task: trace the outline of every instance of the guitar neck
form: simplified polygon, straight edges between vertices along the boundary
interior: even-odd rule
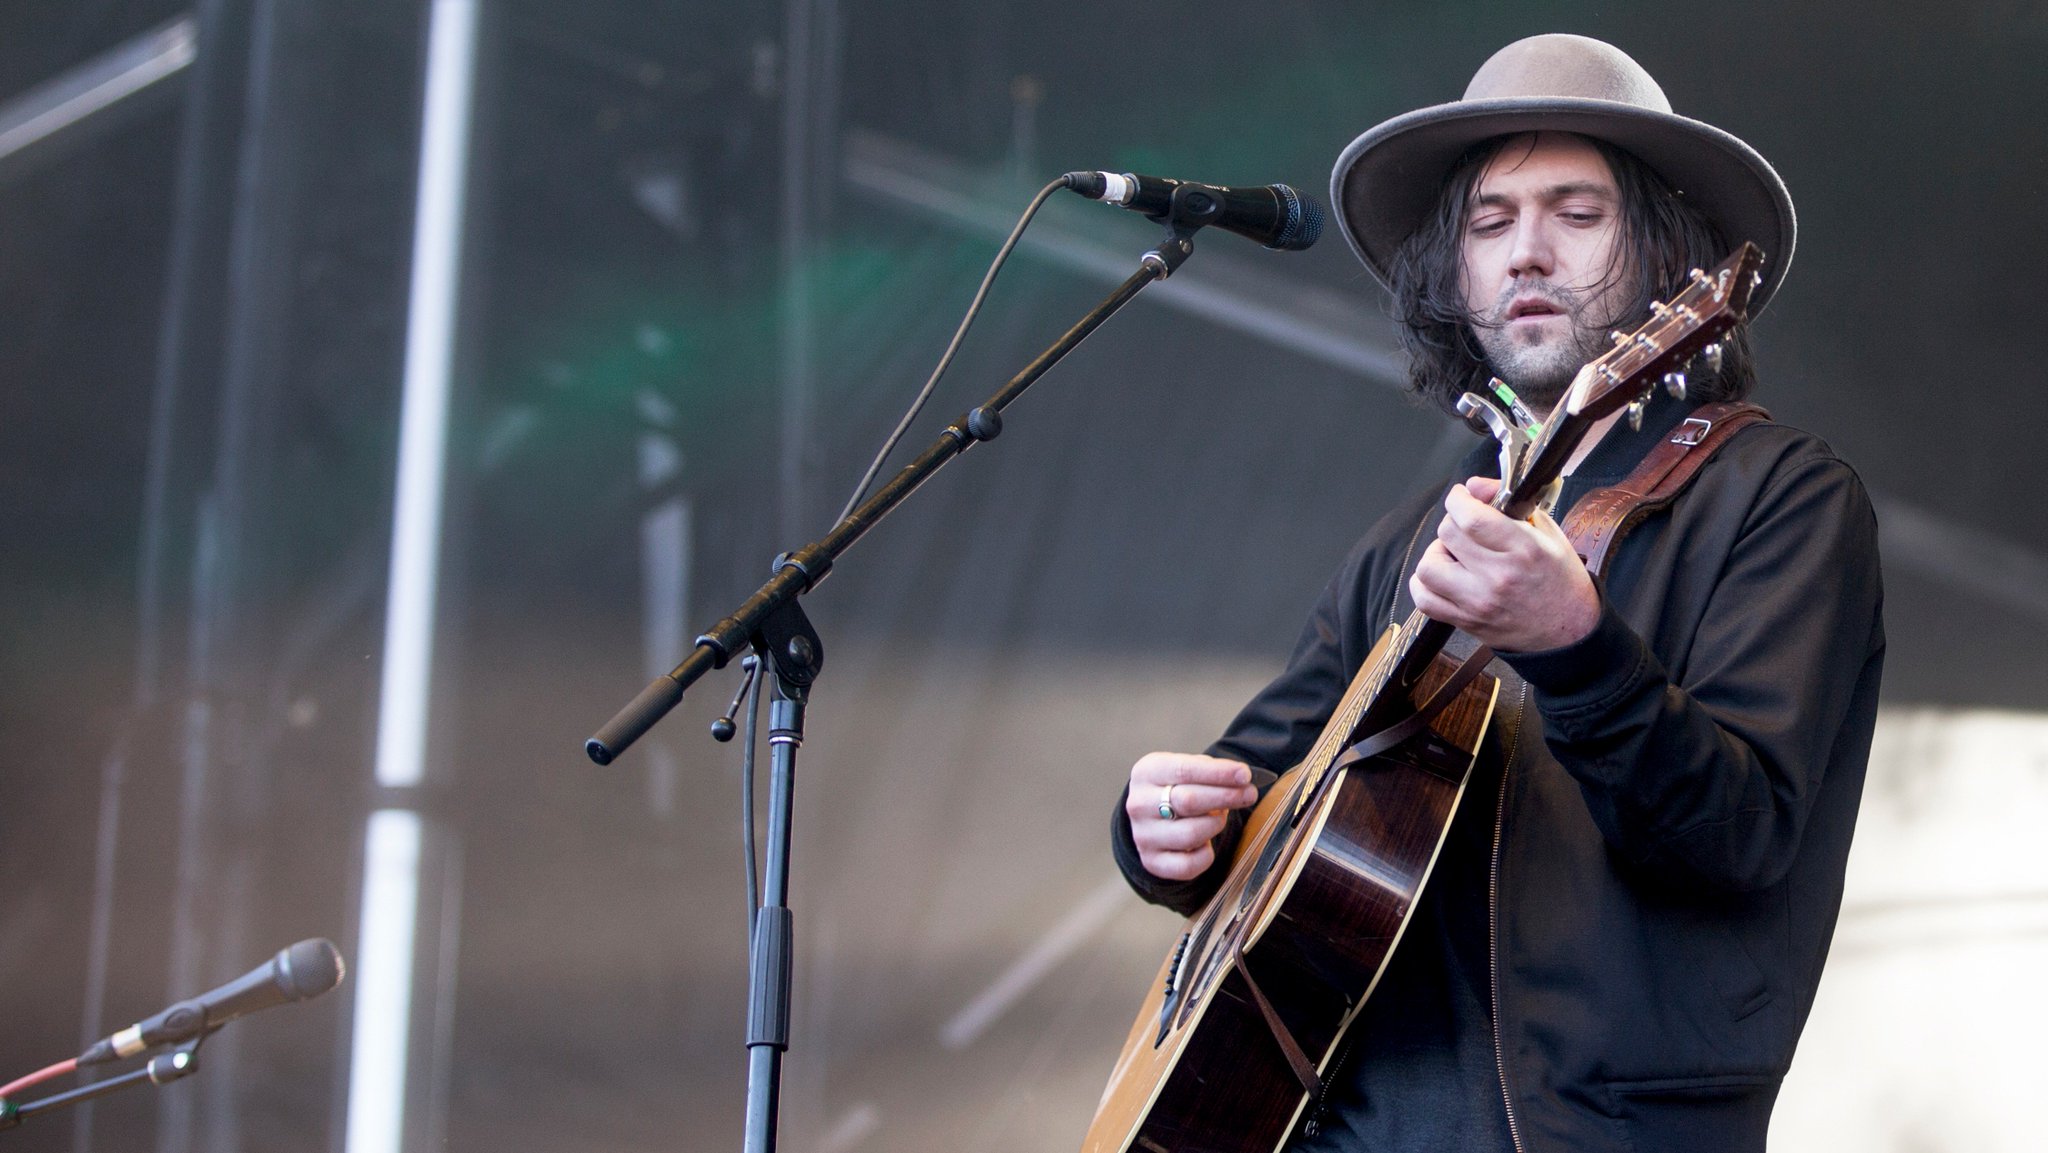
[[[1563,473],[1575,452],[1598,423],[1597,419],[1564,411],[1562,404],[1546,423],[1542,433],[1530,452],[1527,464],[1517,478],[1503,478],[1504,494],[1494,505],[1506,515],[1516,519],[1525,519],[1535,511],[1550,487]]]
[[[1598,420],[1564,411],[1561,404],[1531,449],[1520,476],[1503,480],[1505,487],[1494,505],[1505,515],[1523,520],[1532,514]],[[1411,685],[1448,642],[1455,631],[1454,627],[1428,617],[1419,610],[1413,611],[1403,627],[1401,645],[1391,655],[1389,663],[1400,683]]]

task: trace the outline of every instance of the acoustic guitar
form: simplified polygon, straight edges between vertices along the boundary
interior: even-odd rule
[[[1499,684],[1481,670],[1491,654],[1482,646],[1460,661],[1443,652],[1455,630],[1416,613],[1380,636],[1304,761],[1282,776],[1252,811],[1219,892],[1190,921],[1155,978],[1114,1068],[1083,1147],[1084,1153],[1263,1153],[1280,1148],[1318,1093],[1337,1040],[1373,991],[1414,910],[1463,794],[1494,709]],[[1468,392],[1458,407],[1469,419],[1483,420],[1500,443],[1502,487],[1493,504],[1509,516],[1527,517],[1552,490],[1574,450],[1598,422],[1626,406],[1635,422],[1658,386],[1683,395],[1685,368],[1697,357],[1718,369],[1719,337],[1744,318],[1764,255],[1746,243],[1711,273],[1694,270],[1686,287],[1633,333],[1614,333],[1614,349],[1581,368],[1557,412],[1540,427],[1500,401]]]

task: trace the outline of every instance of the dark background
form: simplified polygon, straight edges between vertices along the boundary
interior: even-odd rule
[[[1881,504],[1891,644],[1885,704],[2039,709],[2048,626],[2048,512],[2030,493],[2047,411],[2033,289],[2048,263],[2048,15],[2040,4],[1197,4],[1180,6],[809,0],[758,6],[597,2],[484,6],[426,787],[403,799],[430,821],[408,1142],[463,1150],[717,1147],[738,1141],[745,975],[736,752],[701,735],[734,683],[718,676],[617,766],[594,769],[579,743],[687,643],[649,626],[643,527],[659,510],[687,509],[684,626],[693,635],[755,587],[775,552],[820,534],[949,337],[1002,233],[1042,182],[1075,167],[1326,190],[1329,162],[1354,135],[1389,115],[1456,97],[1481,60],[1512,38],[1560,29],[1608,38],[1657,75],[1677,110],[1740,134],[1780,168],[1803,226],[1791,278],[1757,327],[1765,403],[1851,460]],[[354,949],[365,815],[395,799],[371,783],[427,20],[422,4],[205,2],[191,68],[0,163],[0,1068],[10,1078],[313,934]],[[1219,233],[1012,408],[1003,438],[958,463],[857,548],[808,605],[830,648],[797,798],[798,1040],[783,1108],[791,1148],[1071,1148],[1172,920],[1116,900],[1101,830],[1128,762],[1152,746],[1199,746],[1277,665],[1325,575],[1371,518],[1467,442],[1390,386],[1382,297],[1333,230],[1308,254],[1273,254]],[[248,1021],[208,1043],[206,1075],[0,1137],[20,1148],[341,1149],[350,1013],[341,995]],[[1040,218],[909,446],[982,398],[1094,302],[1155,238],[1142,219],[1061,199]],[[0,5],[0,101],[23,93],[189,11],[169,2]],[[1059,925],[1083,934],[1006,1012],[964,1042],[946,1026]]]

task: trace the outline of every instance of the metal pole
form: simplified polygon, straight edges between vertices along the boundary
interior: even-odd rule
[[[748,1038],[749,1070],[744,1150],[748,1153],[774,1153],[780,1094],[781,1059],[789,1044],[793,948],[793,916],[787,905],[796,752],[802,742],[806,688],[790,684],[778,672],[771,709],[771,775],[769,836],[762,907],[757,910],[751,949]]]

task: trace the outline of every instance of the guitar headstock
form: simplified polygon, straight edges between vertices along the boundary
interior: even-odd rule
[[[1746,318],[1750,296],[1761,280],[1762,251],[1747,241],[1711,272],[1693,271],[1686,287],[1668,302],[1652,303],[1652,319],[1631,333],[1614,333],[1615,348],[1580,369],[1564,401],[1565,412],[1594,421],[1620,409],[1645,402],[1660,382],[1682,395],[1684,385],[1683,366],[1704,352],[1711,362],[1718,357],[1717,339]]]

